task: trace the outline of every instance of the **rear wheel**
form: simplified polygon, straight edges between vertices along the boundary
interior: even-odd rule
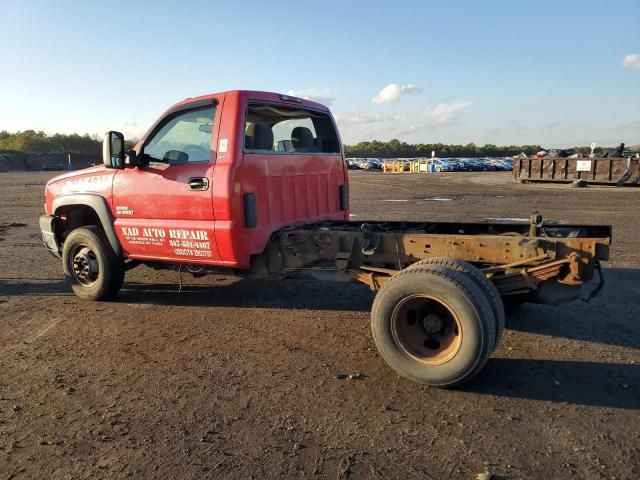
[[[465,261],[447,257],[432,257],[415,263],[408,267],[409,269],[422,267],[428,265],[442,267],[466,274],[484,293],[487,297],[496,322],[496,328],[495,345],[497,346],[504,332],[506,324],[505,305],[495,285],[475,266]]]
[[[382,357],[401,376],[423,384],[445,387],[454,386],[470,379],[483,367],[493,350],[495,335],[495,324],[489,303],[481,290],[463,274],[449,269],[425,266],[420,268],[406,269],[387,281],[374,300],[371,317],[373,339]]]
[[[63,269],[66,276],[71,282],[72,289],[78,297],[90,300],[105,300],[114,296],[122,286],[124,278],[124,266],[122,261],[114,252],[100,227],[96,226],[88,226],[75,229],[65,239],[62,255]]]

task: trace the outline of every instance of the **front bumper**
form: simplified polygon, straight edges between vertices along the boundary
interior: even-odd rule
[[[60,248],[55,235],[55,226],[56,216],[42,215],[39,220],[40,228],[44,245],[51,254],[57,258],[61,258]]]

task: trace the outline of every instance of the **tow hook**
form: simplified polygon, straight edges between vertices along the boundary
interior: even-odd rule
[[[529,236],[531,238],[537,237],[539,233],[539,229],[543,226],[543,218],[538,211],[533,211],[530,217],[530,221]]]
[[[560,280],[560,283],[571,285],[579,285],[583,283],[582,279],[580,275],[580,262],[581,258],[578,254],[574,252],[568,256],[569,263],[569,267],[570,271],[565,277]]]
[[[364,222],[361,227],[364,239],[364,245],[361,251],[362,255],[369,256],[373,255],[379,246],[380,242],[380,237],[372,234],[372,229],[370,225]]]

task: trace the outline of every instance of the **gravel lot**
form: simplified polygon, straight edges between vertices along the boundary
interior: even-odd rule
[[[191,278],[184,276],[183,292],[178,294],[178,274],[141,267],[128,273],[123,291],[113,303],[89,303],[72,296],[62,280],[60,264],[41,247],[37,222],[42,211],[44,183],[52,173],[0,173],[0,479],[39,478],[323,478],[344,479],[471,478],[487,470],[498,478],[640,478],[640,336],[637,325],[640,314],[640,235],[637,224],[640,189],[593,188],[575,189],[563,186],[513,184],[509,173],[461,173],[426,175],[395,175],[351,171],[352,212],[354,219],[467,220],[526,216],[537,209],[547,218],[580,223],[613,224],[615,237],[602,294],[590,303],[576,302],[558,307],[526,305],[510,319],[511,327],[484,370],[462,389],[448,390],[422,387],[397,377],[378,356],[368,331],[372,295],[365,286],[290,279],[261,282],[222,277]],[[361,379],[336,379],[338,374],[361,374]]]

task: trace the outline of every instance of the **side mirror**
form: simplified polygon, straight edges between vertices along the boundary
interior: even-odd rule
[[[122,133],[114,131],[110,131],[105,134],[103,144],[103,162],[106,168],[121,169],[125,169],[124,137]]]

